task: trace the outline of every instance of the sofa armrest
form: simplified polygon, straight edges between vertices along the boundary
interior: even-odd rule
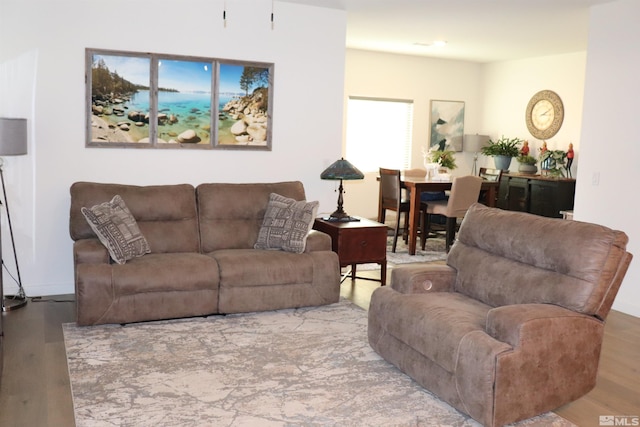
[[[453,290],[453,286],[457,275],[457,270],[445,264],[440,264],[426,263],[417,265],[406,265],[394,268],[391,273],[391,287],[401,293],[449,292]]]
[[[323,251],[332,250],[332,241],[331,237],[327,234],[323,232],[316,230],[311,230],[308,234],[304,253],[319,251]]]
[[[547,304],[517,304],[493,308],[487,313],[486,331],[489,335],[500,341],[505,342],[515,347],[521,346],[523,341],[536,339],[553,334],[571,339],[575,334],[575,321],[584,322],[593,322],[598,325],[602,323],[598,319],[558,306]]]
[[[605,324],[599,319],[550,304],[516,304],[494,308],[488,312],[486,328],[487,333],[496,339],[512,346],[512,350],[498,354],[495,361],[494,412],[493,421],[494,425],[504,425],[516,419],[528,418],[556,408],[579,398],[595,387]],[[535,393],[542,389],[545,393]]]
[[[110,264],[110,256],[108,251],[104,245],[96,238],[92,239],[81,239],[74,242],[73,249],[74,265],[83,264]]]

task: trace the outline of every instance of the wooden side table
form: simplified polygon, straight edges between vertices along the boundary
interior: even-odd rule
[[[338,254],[341,267],[351,266],[351,278],[356,279],[356,265],[366,263],[378,263],[381,267],[381,283],[383,287],[386,283],[386,253],[387,231],[386,225],[368,219],[356,217],[361,221],[342,222],[325,220],[321,218],[316,218],[312,229],[324,232],[332,237],[332,250]],[[358,277],[362,279],[375,280],[370,278]]]

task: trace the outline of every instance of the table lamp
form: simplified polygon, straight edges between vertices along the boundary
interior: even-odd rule
[[[340,180],[338,191],[339,193],[337,205],[337,210],[328,217],[323,219],[330,221],[358,221],[358,219],[350,216],[343,210],[343,180],[357,180],[364,179],[364,174],[348,161],[342,158],[336,161],[321,173],[320,178],[324,180]]]
[[[478,175],[477,164],[478,154],[481,150],[487,144],[491,137],[484,135],[480,135],[477,134],[473,135],[464,135],[463,142],[463,151],[468,152],[474,152],[474,160],[471,175]]]
[[[18,118],[0,118],[0,156],[27,155],[27,120]],[[22,285],[16,249],[7,197],[3,172],[3,159],[0,157],[0,178],[2,187],[4,203],[7,215],[9,229],[17,273],[17,280],[19,288],[18,293],[13,296],[3,296],[2,278],[0,274],[0,296],[2,299],[2,311],[8,311],[22,307],[27,304],[27,299]],[[3,254],[0,247],[0,255]]]

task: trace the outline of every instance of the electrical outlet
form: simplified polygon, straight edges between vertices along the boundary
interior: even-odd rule
[[[600,173],[598,172],[594,172],[592,176],[592,185],[594,186],[598,186],[600,181]]]

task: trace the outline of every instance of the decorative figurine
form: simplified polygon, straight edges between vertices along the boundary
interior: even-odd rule
[[[530,149],[528,143],[529,142],[525,140],[523,143],[523,145],[520,151],[521,156],[525,156],[529,155]]]
[[[546,152],[548,150],[546,141],[543,141],[542,145],[540,149],[540,154],[542,154]]]
[[[566,168],[567,172],[567,177],[571,178],[572,177],[571,168],[573,162],[574,156],[573,144],[569,142],[569,148],[567,152],[566,158],[567,160]]]

